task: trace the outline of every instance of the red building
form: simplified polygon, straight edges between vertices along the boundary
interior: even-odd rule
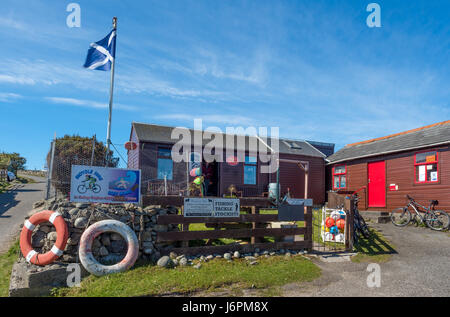
[[[424,205],[428,205],[430,200],[439,200],[439,208],[450,212],[450,120],[419,128],[367,141],[350,144],[328,157],[327,172],[327,189],[346,192],[362,189],[360,193],[362,199],[358,207],[362,210],[369,210],[384,211],[407,205],[405,195],[408,194]]]

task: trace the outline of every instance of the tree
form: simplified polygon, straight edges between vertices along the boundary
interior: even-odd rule
[[[62,138],[56,139],[51,179],[52,184],[56,189],[58,191],[65,195],[69,193],[70,189],[71,169],[72,165],[91,165],[91,159],[92,161],[92,166],[98,166],[117,167],[119,159],[117,158],[113,158],[113,151],[110,150],[107,154],[107,149],[103,142],[99,142],[95,140],[93,161],[92,158],[93,138],[83,137],[76,135],[71,136],[66,135]],[[47,155],[47,166],[50,167],[51,153],[51,149]]]
[[[17,171],[20,170],[24,170],[25,168],[26,160],[25,158],[20,156],[20,154],[15,152],[13,153],[8,153],[4,152],[0,154],[0,169],[5,169],[5,168],[17,175]]]

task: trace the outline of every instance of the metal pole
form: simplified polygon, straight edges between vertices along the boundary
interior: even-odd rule
[[[55,148],[56,138],[56,134],[55,137],[51,145],[51,157],[50,164],[48,172],[47,182],[46,199],[47,201],[49,198],[50,192],[51,180],[53,169],[53,165]]]
[[[96,140],[96,136],[94,133],[92,147],[91,160],[91,164],[89,165],[93,166],[94,162],[95,145]]]
[[[276,177],[277,183],[277,188],[276,205],[278,208],[280,196],[280,181],[279,183],[280,175],[280,161],[281,160],[277,159],[277,173]]]
[[[110,90],[109,109],[109,114],[107,130],[107,154],[109,160],[110,145],[111,143],[111,124],[112,112],[113,98],[114,78],[115,61],[116,57],[114,56],[113,61],[112,59],[111,72]],[[113,29],[116,33],[116,45],[117,43],[117,17],[113,17]]]

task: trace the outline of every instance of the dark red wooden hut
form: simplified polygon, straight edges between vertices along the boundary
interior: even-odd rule
[[[362,210],[386,211],[406,205],[406,194],[410,195],[423,204],[428,205],[430,200],[439,200],[439,208],[450,212],[450,120],[423,127],[371,140],[350,144],[328,157],[327,171],[328,175],[327,189],[345,192],[360,190],[362,200],[359,206]]]
[[[128,151],[128,168],[142,169],[142,185],[145,193],[158,194],[183,194],[187,184],[194,179],[187,174],[191,167],[186,162],[178,163],[172,161],[170,155],[171,147],[180,140],[171,138],[173,127],[133,122],[129,139],[138,145],[136,149]],[[245,141],[242,145],[235,141],[232,150],[225,145],[221,148],[214,151],[223,151],[224,162],[218,162],[213,165],[216,182],[211,188],[210,195],[217,196],[228,195],[230,186],[234,185],[239,195],[246,197],[259,197],[267,195],[269,183],[276,183],[276,174],[261,173],[260,168],[265,163],[260,160],[258,153],[249,153],[248,148],[249,143],[255,142],[255,137],[245,136]],[[312,146],[308,141],[279,139],[280,173],[280,190],[283,195],[289,189],[292,197],[303,198],[304,194],[304,171],[294,162],[299,161],[308,161],[310,166],[308,198],[312,198],[315,204],[323,204],[325,200],[325,155],[317,148],[333,152],[334,144],[314,142],[318,148]],[[226,153],[231,150],[236,153],[240,151],[245,153],[245,161],[234,165],[232,161],[226,162]],[[257,151],[270,151],[270,146],[275,141],[269,138],[266,144],[268,148],[261,149],[261,143]],[[217,134],[217,137],[227,138],[227,134]],[[204,147],[210,140],[203,140]],[[193,135],[195,130],[189,130]]]

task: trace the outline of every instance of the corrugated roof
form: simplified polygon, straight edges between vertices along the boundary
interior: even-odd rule
[[[174,127],[133,122],[132,125],[136,132],[137,138],[141,141],[160,143],[174,143],[178,142],[179,138],[172,139],[171,136]],[[279,153],[302,155],[316,157],[325,157],[324,154],[305,141],[297,140],[291,140],[282,138],[284,139],[279,139]],[[245,136],[245,147],[243,148],[237,141],[237,140],[235,135],[234,149],[240,151],[244,151],[249,148],[250,142],[255,142],[257,145],[258,140],[255,136]],[[266,152],[271,152],[270,146],[274,144],[275,139],[268,138],[267,143],[269,147],[265,147]],[[221,133],[217,133],[215,137],[220,137],[220,134],[223,138],[223,144],[225,149],[226,144],[225,140],[227,134]],[[188,129],[191,134],[191,141],[193,145],[194,129]],[[208,139],[202,139],[203,145],[207,144],[212,141]]]
[[[331,164],[359,158],[410,150],[431,146],[450,143],[450,120],[431,125],[383,137],[347,145],[342,149],[327,158]]]

